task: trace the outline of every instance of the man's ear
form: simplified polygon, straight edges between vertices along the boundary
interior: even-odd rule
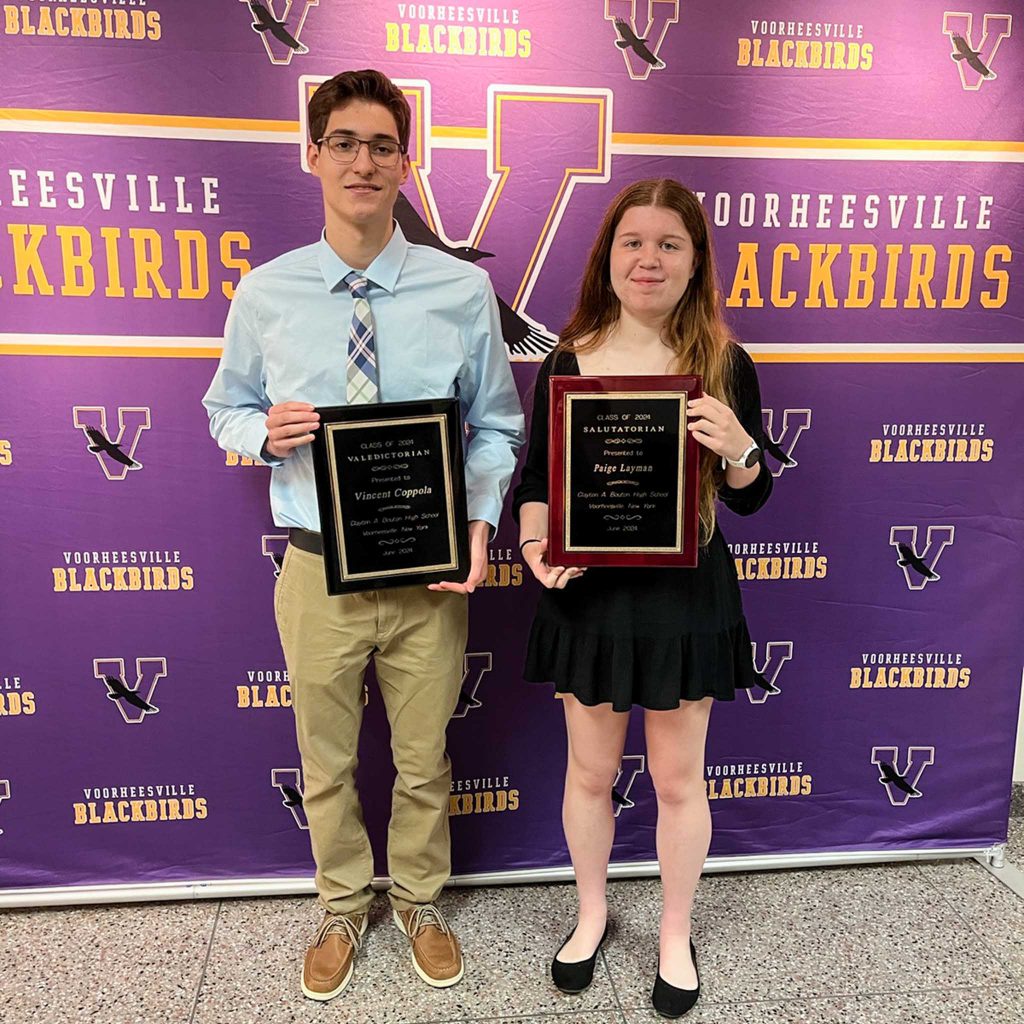
[[[402,168],[401,183],[404,184],[408,179],[411,166],[411,162],[408,153],[403,153],[402,158]]]
[[[311,141],[307,143],[307,163],[311,171],[314,175],[319,177],[318,164],[319,166],[320,148]]]

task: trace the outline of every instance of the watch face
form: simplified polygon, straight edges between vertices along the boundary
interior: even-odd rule
[[[747,454],[744,463],[745,468],[752,468],[759,460],[761,453],[761,449],[755,445],[750,450]]]

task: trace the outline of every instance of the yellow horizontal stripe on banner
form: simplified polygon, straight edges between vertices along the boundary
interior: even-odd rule
[[[459,139],[487,139],[487,129],[483,127],[451,126],[433,126],[430,133],[432,138]]]
[[[663,134],[612,132],[612,145],[705,146],[728,148],[857,149],[886,151],[891,150],[917,150],[963,152],[1024,152],[1024,142],[1006,141],[856,138],[790,137]]]
[[[120,125],[154,127],[276,132],[295,134],[299,129],[299,121],[273,120],[250,118],[231,118],[64,110],[0,108],[0,120],[36,121],[40,122],[99,125]]]
[[[756,363],[954,363],[1024,362],[1024,351],[992,352],[937,351],[933,350],[918,352],[912,350],[871,352],[856,351],[760,352],[754,350],[749,353]],[[0,355],[29,356],[123,357],[142,358],[177,358],[220,359],[222,347],[74,345],[70,344],[0,344]],[[516,362],[533,361],[516,358]]]
[[[1024,362],[1024,352],[983,352],[979,353],[963,352],[938,352],[933,350],[925,352],[902,351],[898,352],[750,352],[751,358],[758,363],[896,363],[912,362],[931,363],[975,363],[998,362]]]
[[[99,346],[86,346],[51,344],[34,345],[0,344],[0,355],[33,356],[131,357],[136,358],[192,358],[219,359],[222,353],[222,347],[197,348],[193,347]]]
[[[709,135],[612,132],[612,143],[617,146],[644,145],[691,147],[695,146],[724,148],[853,149],[884,151],[894,150],[956,152],[1024,153],[1024,142],[1003,140],[908,139]],[[130,126],[272,132],[295,135],[300,128],[298,120],[212,117],[93,111],[20,108],[0,108],[0,120],[33,121],[52,123]],[[487,127],[434,125],[430,136],[440,139],[482,140],[487,138]]]

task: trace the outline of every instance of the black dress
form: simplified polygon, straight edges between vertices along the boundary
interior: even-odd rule
[[[610,703],[615,711],[627,711],[635,704],[651,710],[674,710],[682,700],[698,700],[708,696],[733,701],[736,689],[766,684],[755,671],[734,562],[717,525],[708,545],[700,548],[697,568],[590,568],[562,589],[543,589],[528,641],[524,679],[535,682],[554,682],[557,693],[571,693],[587,706]],[[550,353],[537,373],[528,456],[512,501],[516,520],[524,502],[547,502],[549,376],[580,374],[574,352]],[[762,443],[760,391],[752,359],[739,345],[732,345],[733,395],[739,421],[750,436]],[[721,485],[720,500],[735,513],[748,516],[766,503],[773,481],[762,456],[761,472],[751,484],[740,490]]]

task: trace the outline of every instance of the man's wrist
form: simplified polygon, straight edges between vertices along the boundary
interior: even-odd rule
[[[482,533],[488,543],[492,542],[497,532],[497,527],[488,520],[480,518],[475,519],[471,518],[468,521],[468,526],[471,539],[475,533]]]

